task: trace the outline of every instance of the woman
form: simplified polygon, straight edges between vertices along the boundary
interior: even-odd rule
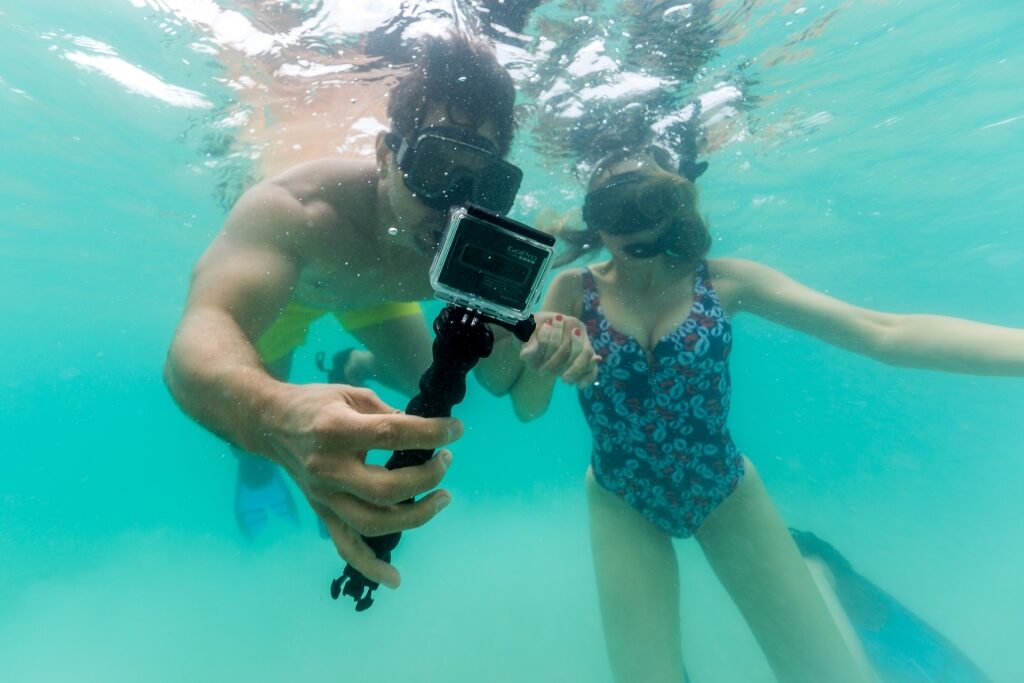
[[[737,259],[704,259],[711,242],[692,183],[674,171],[659,147],[638,152],[621,151],[597,164],[583,211],[588,230],[567,236],[576,247],[568,257],[606,246],[611,259],[580,270],[565,270],[554,279],[543,306],[552,316],[522,349],[523,369],[510,389],[518,416],[528,421],[545,411],[556,377],[548,368],[589,341],[600,360],[597,383],[586,383],[585,365],[575,366],[561,378],[580,385],[579,399],[593,435],[592,465],[587,475],[593,554],[609,656],[616,681],[677,682],[685,679],[680,644],[678,571],[671,538],[694,536],[755,635],[780,682],[837,682],[873,680],[867,662],[843,639],[799,551],[751,462],[733,444],[726,422],[730,398],[731,320],[746,311],[886,363],[976,374],[1024,375],[1024,332],[940,316],[886,314],[853,306],[812,290],[761,264]]]

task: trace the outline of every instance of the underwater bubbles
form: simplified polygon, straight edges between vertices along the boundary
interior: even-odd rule
[[[674,6],[664,11],[662,17],[664,21],[668,23],[679,24],[691,18],[693,14],[693,7],[692,2],[680,5]]]

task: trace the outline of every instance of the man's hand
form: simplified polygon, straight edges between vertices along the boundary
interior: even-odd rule
[[[451,418],[424,418],[406,415],[384,403],[370,390],[343,385],[288,385],[275,420],[274,457],[290,473],[319,516],[323,519],[341,557],[366,577],[395,589],[400,584],[400,575],[393,566],[379,559],[360,536],[377,536],[414,528],[427,522],[450,502],[450,493],[441,489],[411,504],[400,503],[438,486],[451,461],[451,452],[442,449],[426,464],[393,470],[365,463],[368,450],[434,449],[458,439],[463,430],[461,422]]]
[[[520,357],[527,368],[541,375],[560,376],[563,381],[581,388],[595,381],[600,357],[593,351],[584,324],[575,317],[555,314],[540,321],[532,337],[523,347],[520,353]]]

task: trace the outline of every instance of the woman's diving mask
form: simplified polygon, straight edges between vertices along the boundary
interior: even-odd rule
[[[617,235],[631,234],[652,228],[665,220],[681,213],[687,206],[691,198],[685,187],[685,181],[670,174],[641,171],[632,171],[614,177],[610,182],[586,194],[583,210],[583,219],[591,229]]]
[[[583,210],[583,217],[589,228],[612,235],[628,235],[645,231],[664,224],[668,224],[657,239],[652,242],[642,242],[624,247],[626,253],[641,258],[649,258],[674,251],[678,240],[678,233],[685,216],[692,211],[693,194],[687,191],[686,181],[672,174],[637,170],[621,174],[586,195]]]

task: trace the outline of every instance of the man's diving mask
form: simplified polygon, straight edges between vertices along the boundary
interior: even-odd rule
[[[668,174],[631,171],[615,177],[608,183],[586,194],[583,210],[583,218],[590,228],[617,235],[631,234],[652,228],[683,211],[690,199],[681,180]]]
[[[522,170],[501,158],[495,145],[485,137],[464,129],[446,126],[439,126],[422,129],[412,142],[395,132],[386,133],[385,142],[394,152],[396,165],[403,172],[405,186],[427,206],[446,213],[452,206],[472,203],[499,214],[506,214],[511,209],[522,179]]]

